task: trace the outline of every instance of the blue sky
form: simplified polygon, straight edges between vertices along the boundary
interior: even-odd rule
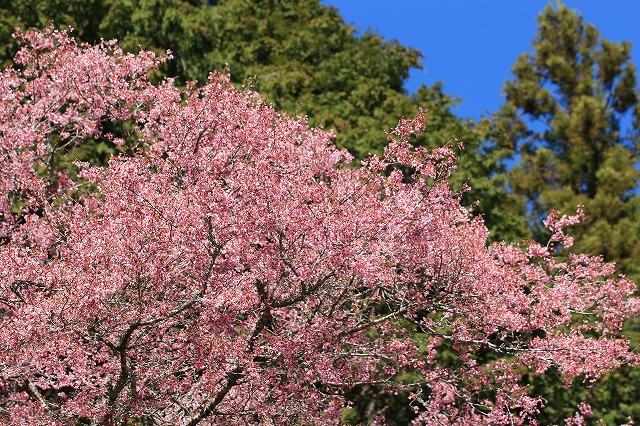
[[[424,55],[423,61],[424,70],[413,70],[406,87],[410,94],[422,84],[430,85],[437,81],[443,81],[446,93],[463,99],[463,103],[453,111],[459,116],[476,118],[496,110],[501,103],[501,86],[511,75],[510,68],[515,62],[518,54],[532,50],[531,43],[535,35],[537,23],[536,18],[547,4],[547,0],[394,0],[322,0],[322,4],[335,6],[346,21],[362,31],[370,28],[390,40],[397,39],[401,44],[420,50]],[[566,5],[581,12],[586,22],[594,24],[600,31],[602,37],[615,41],[631,41],[633,47],[632,54],[636,67],[640,68],[640,0],[565,0]]]

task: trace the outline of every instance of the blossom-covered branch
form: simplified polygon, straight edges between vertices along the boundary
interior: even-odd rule
[[[139,422],[176,425],[274,423],[336,424],[340,419],[346,389],[364,384],[385,384],[390,391],[409,388],[418,423],[503,424],[533,423],[543,401],[519,384],[524,370],[539,374],[556,367],[569,382],[580,375],[593,380],[612,368],[639,360],[618,333],[624,320],[639,311],[634,284],[597,257],[571,255],[561,262],[554,257],[553,248],[533,243],[489,245],[482,219],[472,219],[447,181],[457,159],[447,146],[431,152],[411,145],[409,139],[424,129],[425,113],[402,121],[389,135],[389,145],[383,157],[371,157],[361,168],[345,167],[352,157],[334,146],[331,133],[309,127],[304,119],[282,116],[252,92],[235,90],[226,76],[214,72],[206,85],[179,90],[168,80],[153,86],[145,76],[161,62],[152,53],[125,54],[112,42],[80,47],[66,34],[48,30],[19,35],[25,43],[15,66],[0,75],[0,322],[0,419],[6,424],[129,424]],[[56,162],[69,146],[107,141],[121,150],[105,164]],[[575,222],[553,213],[548,222],[554,241],[570,244],[561,227]],[[439,355],[445,347],[455,355],[456,365],[447,365]],[[394,380],[408,371],[415,375],[410,384]]]

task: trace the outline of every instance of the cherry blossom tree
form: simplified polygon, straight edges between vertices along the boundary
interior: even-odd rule
[[[340,423],[346,389],[365,384],[384,384],[390,392],[409,389],[418,424],[531,424],[544,402],[521,385],[522,374],[557,369],[567,381],[593,380],[622,364],[636,364],[639,358],[618,335],[624,320],[639,311],[634,284],[596,256],[570,255],[560,260],[556,251],[571,244],[563,229],[581,218],[552,213],[546,223],[553,234],[547,247],[533,242],[488,244],[483,220],[472,219],[446,181],[456,164],[453,150],[446,146],[431,152],[411,145],[410,139],[424,130],[425,113],[402,121],[390,133],[384,157],[372,157],[359,168],[347,167],[351,155],[334,147],[331,134],[276,112],[249,90],[236,90],[224,74],[212,74],[206,85],[179,90],[168,80],[153,86],[146,77],[163,59],[145,51],[135,56],[123,53],[114,42],[79,47],[66,33],[49,30],[16,35],[24,44],[13,66],[0,75],[0,420],[6,424],[148,424],[159,425]],[[76,162],[75,169],[59,165],[73,146],[107,140],[119,150],[105,166]],[[454,366],[443,362],[439,355],[445,346],[456,354]],[[579,425],[590,409],[583,404],[569,421]],[[411,382],[396,379],[411,372]]]

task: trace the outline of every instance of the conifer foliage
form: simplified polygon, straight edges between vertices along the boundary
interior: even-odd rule
[[[542,401],[529,395],[519,381],[526,369],[537,375],[556,367],[570,383],[577,375],[593,379],[620,365],[639,361],[617,334],[626,318],[640,310],[631,280],[613,276],[613,267],[596,258],[577,254],[557,262],[551,245],[487,243],[487,229],[460,206],[460,195],[446,184],[456,160],[448,146],[431,151],[411,146],[409,139],[424,130],[424,114],[400,120],[382,157],[372,157],[359,168],[341,167],[351,156],[333,146],[330,134],[276,112],[251,91],[236,91],[225,75],[212,74],[206,86],[179,90],[168,80],[154,86],[146,75],[162,61],[147,51],[135,56],[123,53],[113,41],[90,48],[52,29],[18,36],[26,42],[13,67],[1,73],[0,178],[0,418],[4,424],[256,424],[260,422],[334,424],[340,421],[344,390],[369,382],[410,389],[418,423],[434,424],[456,419],[460,423],[513,424],[534,420]],[[108,139],[123,150],[103,167],[77,162],[77,177],[57,167],[56,158],[70,145],[94,139]],[[547,220],[552,242],[571,245],[562,228],[581,219],[555,212]],[[445,343],[461,360],[449,368],[437,363],[438,348]],[[103,130],[119,126],[132,129],[125,139]],[[416,380],[399,385],[394,379],[409,370]],[[503,356],[479,366],[478,353]],[[590,412],[582,405],[574,421]]]
[[[584,205],[587,218],[584,224],[576,229],[576,249],[603,255],[607,260],[616,262],[620,271],[636,276],[640,272],[639,253],[640,247],[637,187],[640,174],[636,168],[640,117],[636,71],[630,57],[631,43],[617,43],[601,38],[597,29],[592,24],[586,24],[578,12],[560,4],[555,7],[549,4],[539,18],[538,32],[533,43],[534,52],[522,54],[513,68],[514,78],[506,84],[504,90],[507,101],[502,110],[502,116],[509,124],[509,136],[517,141],[516,150],[521,156],[520,164],[511,170],[509,182],[515,192],[524,196],[530,204],[533,222],[539,222],[552,209],[567,209],[578,203]]]

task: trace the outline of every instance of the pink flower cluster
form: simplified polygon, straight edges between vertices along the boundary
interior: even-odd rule
[[[554,366],[570,381],[579,374],[594,380],[610,369],[639,359],[617,335],[625,319],[639,311],[634,284],[597,258],[578,254],[558,263],[548,249],[535,244],[489,244],[482,220],[472,219],[446,181],[456,161],[449,147],[430,152],[410,146],[408,137],[424,130],[424,115],[404,120],[391,134],[385,157],[373,157],[360,168],[344,167],[350,155],[334,147],[329,133],[278,113],[253,93],[234,89],[227,77],[214,73],[202,88],[176,89],[170,80],[155,86],[145,76],[162,60],[149,53],[125,54],[112,42],[80,47],[66,34],[49,29],[20,36],[26,45],[16,59],[20,67],[6,69],[0,76],[0,423],[6,424],[122,424],[142,418],[154,424],[338,424],[347,389],[368,384],[410,389],[417,424],[532,424],[543,403],[519,383],[525,368],[539,375]],[[104,167],[81,163],[76,177],[56,169],[56,160],[73,146],[104,140],[124,149]],[[548,224],[556,240],[569,244],[561,229],[574,221],[553,214]],[[446,347],[458,358],[455,366],[444,365],[438,355]],[[416,382],[400,385],[393,379],[412,371]],[[481,353],[499,354],[499,361],[484,362]]]

